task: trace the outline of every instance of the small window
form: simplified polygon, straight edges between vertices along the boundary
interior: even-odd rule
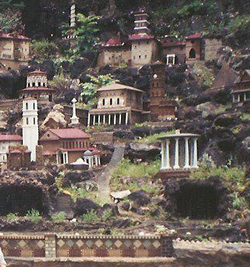
[[[34,81],[32,85],[33,85],[34,88],[35,86],[35,82]]]
[[[26,123],[28,126],[29,122],[28,118],[26,118],[26,119]]]
[[[41,87],[41,82],[38,82],[38,87]]]
[[[120,105],[120,99],[118,97],[117,101],[117,105]]]
[[[113,105],[113,101],[111,97],[110,102],[111,107]]]
[[[147,55],[145,55],[145,58],[147,58]]]
[[[141,59],[141,55],[139,55],[139,59]]]
[[[26,110],[28,110],[28,103],[26,103]]]
[[[33,104],[33,110],[37,109],[36,108],[36,106],[34,102]]]
[[[105,106],[105,99],[103,99],[103,106]]]
[[[36,118],[33,118],[33,123],[35,126],[36,122]]]

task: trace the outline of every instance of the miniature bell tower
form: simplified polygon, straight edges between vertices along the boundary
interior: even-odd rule
[[[37,100],[33,98],[27,98],[23,100],[23,124],[22,128],[23,132],[23,145],[27,146],[28,148],[31,152],[31,161],[36,161],[36,147],[38,144],[39,135],[38,130],[38,115]]]

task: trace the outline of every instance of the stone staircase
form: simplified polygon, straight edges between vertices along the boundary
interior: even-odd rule
[[[109,184],[110,176],[112,172],[113,169],[120,163],[124,156],[125,148],[125,144],[115,144],[115,149],[112,157],[110,162],[109,163],[106,167],[104,171],[98,176],[97,181],[99,188],[99,192],[101,196],[102,199],[108,203],[111,202],[110,193],[110,189]]]

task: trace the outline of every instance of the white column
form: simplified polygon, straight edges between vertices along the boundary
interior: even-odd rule
[[[97,124],[96,123],[96,115],[94,113],[93,118],[93,125]]]
[[[193,146],[193,166],[191,167],[196,168],[198,168],[198,163],[197,165],[198,159],[198,149],[197,140],[199,139],[195,138],[194,137]]]
[[[187,169],[191,168],[190,167],[190,163],[189,152],[189,138],[185,138],[185,164],[184,168]]]
[[[98,124],[99,126],[101,122],[100,118],[101,120],[101,115],[98,115]]]
[[[170,141],[168,138],[166,141],[166,151],[165,149],[166,154],[165,159],[166,157],[166,169],[171,169],[170,162]]]
[[[178,169],[180,168],[179,163],[179,138],[175,138],[175,160],[174,169]]]
[[[116,125],[117,119],[117,114],[114,114],[114,125]]]
[[[119,125],[123,124],[122,123],[122,113],[120,113],[119,116]]]
[[[111,114],[107,115],[109,116],[108,119],[108,125],[111,125]]]
[[[71,123],[74,124],[79,124],[79,119],[76,115],[76,105],[77,101],[74,97],[72,100],[73,108],[73,113],[71,119]]]
[[[240,102],[240,94],[237,95],[238,102]]]
[[[244,101],[246,101],[247,100],[246,93],[244,93]]]
[[[56,163],[58,166],[59,162],[59,155],[57,151],[56,156]]]
[[[100,154],[98,157],[98,163],[100,167],[101,165]]]
[[[128,125],[128,112],[126,112],[125,124]]]
[[[91,116],[89,112],[88,117],[88,128],[90,125]]]
[[[103,123],[105,126],[106,122],[106,115],[104,113],[103,118]]]
[[[164,169],[162,170],[166,169],[166,160],[165,155],[166,157],[166,151],[165,140],[162,140],[161,147],[161,161],[162,161],[161,165],[161,169]]]

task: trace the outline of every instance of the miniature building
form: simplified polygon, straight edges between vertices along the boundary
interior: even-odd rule
[[[84,157],[84,163],[85,161],[88,165],[90,170],[91,169],[93,169],[91,168],[97,167],[101,165],[100,156],[100,152],[96,150],[94,150],[91,152],[90,150],[86,150],[88,151],[84,152],[83,159]]]
[[[53,99],[54,89],[48,88],[48,83],[47,76],[46,72],[38,71],[33,71],[35,72],[30,72],[27,77],[27,79],[26,88],[20,91],[19,96],[22,100],[23,99],[27,97],[31,97],[37,99],[38,103],[44,104],[48,104],[48,103],[53,101]]]
[[[63,164],[70,164],[74,162],[78,159],[83,157],[83,153],[89,149],[90,143],[90,136],[78,129],[65,128],[67,129],[50,129],[40,138],[39,143],[43,146],[44,152],[44,158],[48,160],[52,163]]]
[[[31,161],[36,161],[36,147],[38,144],[39,135],[38,128],[38,113],[37,100],[33,98],[27,98],[23,100],[23,123],[22,127],[23,131],[23,145],[27,146],[28,148],[31,152]]]
[[[31,40],[29,38],[19,34],[6,34],[2,32],[4,31],[0,31],[0,61],[5,67],[7,69],[19,70],[20,65],[27,65],[30,58],[29,57],[30,44]]]
[[[27,146],[19,145],[17,146],[11,146],[9,147],[9,151],[7,154],[7,168],[13,170],[18,170],[22,168],[30,168],[31,166],[31,151],[29,151]]]
[[[135,21],[134,34],[130,36],[129,37],[129,41],[130,39],[132,45],[131,52],[131,60],[132,66],[137,67],[144,66],[142,65],[150,64],[155,61],[157,60],[158,54],[159,53],[158,48],[158,43],[154,36],[150,34],[149,24],[148,17],[149,17],[145,9],[140,9],[139,11],[135,12],[134,17],[135,15]]]
[[[233,88],[236,80],[238,76],[236,72],[227,64],[224,64],[216,77],[210,89],[206,90],[205,94],[213,95],[214,93],[218,93],[218,92]]]
[[[109,65],[114,66],[118,66],[123,63],[128,64],[129,66],[131,59],[131,44],[129,44],[126,40],[122,42],[121,37],[119,33],[117,36],[108,40],[108,42],[102,45],[100,54],[98,60],[98,65],[101,66]]]
[[[177,131],[175,134],[169,134],[165,136],[160,138],[162,143],[161,154],[161,159],[162,161],[161,166],[161,170],[159,176],[163,179],[173,178],[188,177],[191,169],[198,169],[198,139],[199,135],[186,133],[181,133]]]
[[[15,146],[20,144],[21,146],[22,142],[22,137],[19,135],[0,135],[0,160],[1,170],[6,169],[7,159],[7,154],[9,151],[9,147],[11,146]]]
[[[175,119],[175,113],[177,108],[177,104],[175,100],[167,99],[166,95],[165,86],[166,86],[165,79],[165,65],[159,61],[154,64],[151,65],[151,76],[150,97],[150,117],[151,121],[162,121],[166,120]]]
[[[243,71],[235,82],[235,85],[233,91],[232,90],[233,103],[242,103],[250,101],[250,70],[247,70]]]
[[[202,47],[202,34],[200,33],[196,33],[196,34],[186,37],[186,59],[188,63],[190,63],[198,60],[198,61],[202,59],[201,55]]]
[[[114,83],[103,87],[97,90],[98,96],[97,95],[98,101],[97,108],[89,110],[88,121],[88,126],[103,125],[126,125],[135,123],[140,122],[142,111],[143,113],[143,91],[136,88],[124,85],[118,83]]]
[[[213,38],[206,38],[208,37],[204,38],[205,46],[205,52],[204,50],[205,57],[205,61],[209,61],[217,58],[217,54],[219,49],[223,46],[222,41],[221,39]]]
[[[178,41],[176,37],[174,36],[167,36],[165,37],[160,39],[161,43],[161,57],[164,63],[168,64],[166,65],[184,64],[186,60],[186,42]]]

